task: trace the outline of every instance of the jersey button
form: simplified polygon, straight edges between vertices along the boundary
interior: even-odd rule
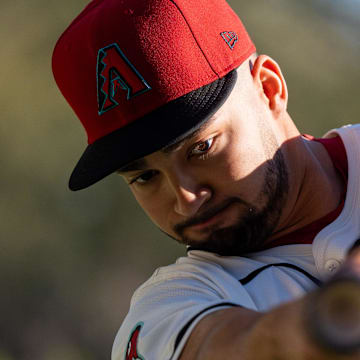
[[[326,270],[331,273],[333,273],[337,271],[340,266],[341,265],[339,261],[334,259],[330,259],[326,261],[325,266]]]

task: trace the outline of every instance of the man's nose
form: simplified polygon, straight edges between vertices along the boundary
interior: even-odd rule
[[[190,217],[195,215],[204,203],[205,203],[211,198],[212,194],[211,188],[207,185],[206,185],[197,178],[189,174],[185,174],[181,174],[175,175],[170,179],[172,189],[175,194],[174,207],[174,211],[179,214],[186,217]]]

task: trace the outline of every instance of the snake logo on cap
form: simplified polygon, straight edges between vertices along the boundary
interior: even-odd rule
[[[124,99],[126,94],[126,100],[129,100],[152,89],[148,83],[134,66],[128,59],[120,48],[116,42],[110,45],[103,48],[98,51],[97,68],[97,83],[98,105],[98,113],[101,115],[110,110],[118,106],[122,96]]]

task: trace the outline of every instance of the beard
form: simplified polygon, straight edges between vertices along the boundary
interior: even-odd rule
[[[227,199],[214,209],[207,212],[200,218],[194,219],[183,224],[176,225],[173,230],[180,238],[176,238],[166,233],[165,234],[182,244],[190,246],[190,250],[202,250],[212,252],[224,256],[242,256],[248,253],[259,251],[274,232],[279,222],[282,212],[289,190],[289,177],[284,157],[279,147],[273,158],[264,163],[266,169],[262,188],[255,202],[257,204],[265,202],[265,206],[260,211],[256,206],[236,197],[232,197]],[[237,206],[244,206],[249,210],[238,218],[235,224],[225,228],[217,229],[217,225],[208,228],[210,235],[204,239],[200,241],[184,235],[185,229],[190,226],[204,221],[225,209],[230,205]]]

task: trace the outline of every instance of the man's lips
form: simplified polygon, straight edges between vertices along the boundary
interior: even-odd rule
[[[203,222],[199,223],[195,225],[190,226],[189,229],[194,230],[201,230],[214,224],[224,219],[224,213],[226,212],[227,208],[225,208],[213,216],[209,218]]]

